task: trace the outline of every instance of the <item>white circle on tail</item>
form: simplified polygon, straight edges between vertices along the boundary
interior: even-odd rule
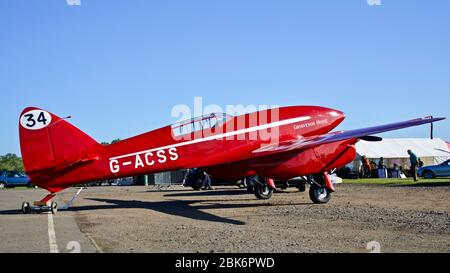
[[[20,121],[21,126],[27,129],[34,130],[36,130],[44,128],[50,124],[52,120],[51,114],[45,111],[41,110],[32,110],[25,113],[21,116]]]

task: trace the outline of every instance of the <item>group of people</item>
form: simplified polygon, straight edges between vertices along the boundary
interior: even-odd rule
[[[374,169],[378,169],[378,176],[383,178],[387,178],[387,171],[386,166],[384,162],[384,158],[382,156],[379,160],[377,165],[374,161],[369,161],[366,156],[362,156],[362,177],[367,178],[372,177],[372,172]],[[417,156],[411,149],[406,152],[409,154],[410,166],[411,166],[410,170],[415,182],[418,181],[417,170],[420,167],[424,165],[423,161],[419,158]],[[395,163],[392,170],[398,175],[403,171],[401,165],[400,167]]]

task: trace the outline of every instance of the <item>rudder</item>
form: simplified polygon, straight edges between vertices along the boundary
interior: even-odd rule
[[[27,174],[33,179],[33,174],[47,172],[57,167],[72,164],[75,160],[86,157],[95,152],[100,144],[83,132],[63,119],[47,111],[34,107],[28,107],[21,112],[19,123],[19,128],[20,144],[23,162]]]

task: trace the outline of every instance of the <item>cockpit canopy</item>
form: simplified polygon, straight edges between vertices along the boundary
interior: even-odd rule
[[[226,122],[232,118],[232,116],[225,113],[212,113],[206,115],[175,123],[171,125],[172,131],[173,136],[180,136],[207,129],[213,129],[221,125]]]

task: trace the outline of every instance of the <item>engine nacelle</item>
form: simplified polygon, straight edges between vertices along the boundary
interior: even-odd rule
[[[255,160],[251,162],[250,166],[257,174],[279,180],[285,180],[300,176],[321,173],[331,169],[344,167],[344,166],[353,161],[356,156],[356,150],[354,146],[356,140],[354,139],[325,144],[305,150],[299,153],[291,154],[286,154],[283,159],[279,154],[276,161],[269,157],[264,159]]]

